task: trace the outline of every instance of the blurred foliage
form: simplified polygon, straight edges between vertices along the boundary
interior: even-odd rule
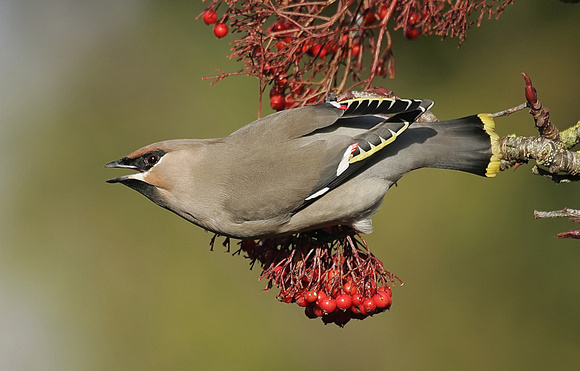
[[[209,27],[193,18],[205,7],[202,2],[127,1],[10,1],[0,2],[0,116],[0,143],[4,156],[0,186],[0,370],[26,370],[355,369],[553,369],[579,369],[580,289],[576,274],[580,256],[577,241],[556,241],[552,235],[570,226],[566,220],[533,220],[532,209],[547,210],[579,206],[578,184],[558,185],[530,174],[529,165],[491,180],[447,171],[423,170],[406,175],[388,194],[382,209],[374,219],[375,232],[366,239],[387,267],[405,281],[405,286],[394,288],[395,304],[389,313],[341,329],[307,320],[297,307],[279,303],[263,287],[244,259],[208,249],[210,235],[165,211],[131,190],[103,182],[119,173],[102,166],[148,143],[171,138],[224,136],[257,116],[258,83],[250,78],[228,79],[212,87],[200,78],[214,74],[214,68],[235,70],[235,62],[227,60],[230,37],[217,40]],[[434,99],[436,116],[445,119],[485,111],[498,111],[524,102],[521,70],[529,73],[556,125],[564,128],[580,119],[577,101],[579,88],[577,28],[580,6],[555,1],[527,0],[508,8],[501,19],[472,30],[460,49],[455,42],[426,37],[408,42],[401,33],[392,36],[397,56],[397,78],[380,82],[400,96]],[[533,120],[524,112],[497,121],[500,134],[534,135]]]

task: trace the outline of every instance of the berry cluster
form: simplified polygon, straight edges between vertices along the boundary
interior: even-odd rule
[[[307,39],[297,48],[291,42],[300,33],[299,29],[294,23],[279,19],[268,28],[267,33],[274,36],[276,52],[280,52],[287,48],[292,49],[295,66],[292,74],[279,63],[273,66],[269,61],[265,61],[263,75],[271,79],[270,98],[270,107],[278,111],[303,105],[318,102],[322,99],[320,91],[310,85],[310,81],[301,74],[300,69],[307,70],[311,68],[318,71],[328,64],[344,64],[344,60],[356,60],[365,46],[361,46],[361,39],[354,38],[348,33],[343,33],[330,40],[311,38]],[[380,19],[370,9],[363,19],[363,26],[370,26]],[[387,76],[387,69],[384,59],[379,59],[377,67],[376,76]],[[253,52],[254,58],[259,59],[265,52],[263,47],[259,46]]]
[[[310,318],[321,318],[324,323],[334,323],[342,327],[353,318],[361,320],[391,308],[391,286],[400,281],[394,274],[384,270],[383,265],[370,251],[362,238],[351,229],[346,227],[333,227],[292,235],[287,237],[256,240],[244,240],[239,243],[240,247],[234,254],[244,253],[251,261],[251,268],[258,261],[263,269],[260,278],[268,281],[266,291],[275,285],[280,289],[276,299],[286,303],[294,303],[304,308],[306,316]]]
[[[199,15],[208,24],[214,24],[214,34],[218,37],[223,37],[230,32],[240,35],[232,43],[231,59],[237,59],[245,64],[239,72],[228,73],[218,70],[220,74],[212,78],[215,82],[232,75],[255,75],[260,81],[260,103],[266,90],[270,89],[270,104],[273,109],[279,110],[321,101],[331,91],[338,94],[352,90],[369,90],[375,77],[394,76],[394,60],[392,49],[391,31],[401,30],[407,39],[414,40],[420,35],[434,34],[443,37],[457,37],[460,42],[464,40],[466,31],[472,25],[480,25],[484,17],[500,16],[508,5],[516,0],[347,0],[324,2],[313,0],[244,0],[212,0],[204,12]],[[219,18],[217,11],[224,15]]]

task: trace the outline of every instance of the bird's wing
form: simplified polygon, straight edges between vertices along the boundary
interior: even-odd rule
[[[299,138],[325,128],[335,126],[341,118],[352,118],[379,115],[393,115],[408,112],[413,112],[425,106],[425,102],[433,102],[424,100],[397,99],[377,97],[375,98],[358,98],[341,101],[330,101],[321,104],[280,111],[257,120],[239,129],[229,136],[233,139],[241,139],[245,141],[249,139],[273,141],[284,140]]]
[[[362,166],[376,153],[392,142],[419,116],[431,105],[430,101],[372,98],[368,99],[354,99],[342,102],[332,102],[280,112],[256,121],[237,131],[229,137],[218,147],[221,154],[212,155],[212,159],[229,158],[229,163],[215,167],[227,169],[223,184],[228,189],[223,208],[238,221],[267,220],[272,218],[289,217],[318,199],[332,189],[337,187]],[[376,114],[395,114],[390,119]]]
[[[320,180],[315,189],[294,212],[298,212],[344,182],[366,164],[370,158],[398,138],[409,126],[413,122],[434,104],[429,100],[392,99],[380,98],[361,98],[338,102],[344,111],[343,117],[334,124],[340,126],[342,122],[351,121],[348,125],[355,126],[359,117],[361,123],[370,121],[364,120],[365,116],[373,116],[374,124],[372,128],[356,135],[351,138],[345,148],[343,143],[337,155],[324,168],[320,175]],[[388,117],[374,115],[394,115]]]

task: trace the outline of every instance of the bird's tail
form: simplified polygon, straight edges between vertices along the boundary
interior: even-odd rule
[[[491,114],[478,114],[457,119],[432,123],[415,123],[411,126],[416,129],[427,127],[434,130],[437,134],[426,140],[424,144],[428,146],[438,147],[436,151],[437,155],[432,158],[428,167],[458,170],[492,178],[500,171],[500,148],[498,143],[499,137],[495,132],[495,123]]]

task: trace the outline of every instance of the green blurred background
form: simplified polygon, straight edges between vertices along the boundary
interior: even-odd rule
[[[148,143],[166,139],[223,136],[256,118],[257,82],[249,77],[229,78],[213,87],[201,77],[214,75],[216,67],[232,72],[240,67],[226,58],[232,36],[217,41],[209,27],[194,18],[206,6],[199,1],[7,0],[0,1],[0,146],[2,150],[0,234],[0,370],[292,370],[296,369],[489,370],[580,370],[580,246],[578,241],[555,240],[552,235],[575,226],[566,220],[533,220],[532,210],[553,210],[566,206],[580,208],[579,184],[558,185],[530,174],[530,166],[503,173],[493,180],[443,170],[423,170],[407,175],[389,193],[375,220],[375,232],[366,239],[385,266],[405,280],[405,286],[395,288],[393,310],[368,320],[351,322],[343,329],[307,319],[297,306],[276,302],[274,292],[263,292],[258,270],[250,271],[246,260],[208,247],[211,235],[160,208],[125,186],[105,184],[106,179],[122,174],[102,166]],[[578,24],[580,5],[567,5],[555,0],[526,0],[509,7],[500,21],[485,21],[483,27],[471,29],[461,49],[453,39],[442,43],[435,37],[421,37],[413,42],[403,39],[401,30],[393,35],[398,77],[376,82],[401,96],[435,99],[434,113],[443,119],[484,111],[495,112],[523,102],[522,70],[531,76],[555,123],[565,128],[580,118],[578,101],[580,48]],[[531,117],[524,112],[497,121],[500,134],[535,135]]]

